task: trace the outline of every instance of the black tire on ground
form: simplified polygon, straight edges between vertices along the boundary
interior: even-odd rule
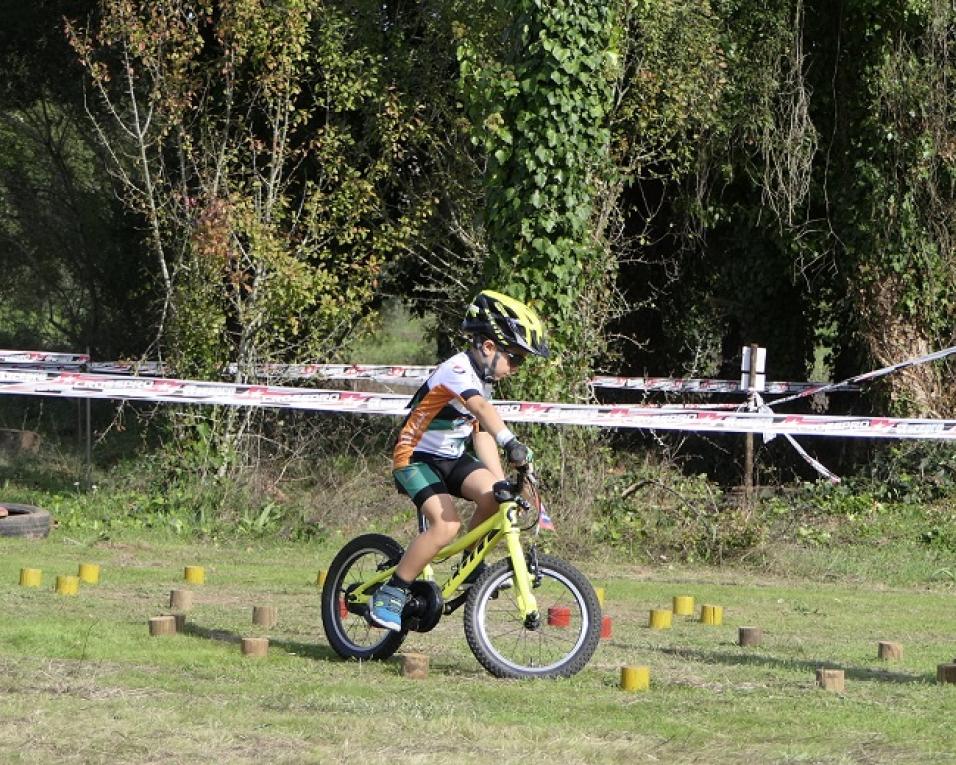
[[[524,624],[516,600],[516,589],[506,587],[512,576],[510,559],[505,559],[492,565],[470,589],[464,612],[464,630],[470,648],[480,663],[493,675],[504,678],[548,678],[569,677],[580,671],[598,648],[602,613],[596,594],[588,579],[571,564],[549,555],[539,555],[538,560],[539,579],[533,591],[538,606],[540,619],[537,624]],[[562,608],[564,618],[551,625],[548,610]]]
[[[397,651],[408,633],[371,626],[366,619],[364,606],[355,605],[343,618],[340,608],[346,594],[379,571],[397,564],[404,552],[400,544],[389,537],[378,534],[364,534],[350,541],[336,555],[329,567],[321,597],[321,611],[324,631],[331,647],[340,657],[363,660],[385,660]]]
[[[0,506],[8,511],[8,516],[0,518],[0,536],[13,537],[42,538],[48,536],[51,528],[51,517],[48,511],[34,506],[24,504],[0,502]]]

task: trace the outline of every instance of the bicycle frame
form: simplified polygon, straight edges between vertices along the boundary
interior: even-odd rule
[[[451,575],[441,588],[442,596],[446,603],[452,601],[455,593],[467,577],[501,540],[505,540],[512,566],[517,604],[523,619],[537,614],[537,603],[532,591],[532,581],[520,540],[521,528],[516,524],[518,503],[512,499],[501,503],[496,513],[459,539],[441,549],[435,556],[435,560],[441,562],[475,545],[474,551],[457,571]],[[397,564],[381,570],[346,595],[349,606],[368,603],[369,592],[389,579],[396,569]],[[429,565],[422,574],[425,579],[432,579]]]

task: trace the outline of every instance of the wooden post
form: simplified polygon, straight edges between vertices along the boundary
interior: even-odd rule
[[[722,624],[723,616],[723,607],[718,605],[706,604],[701,604],[700,622],[706,625],[719,626]]]
[[[26,587],[40,587],[42,584],[42,569],[24,568],[20,572],[19,585]]]
[[[154,617],[149,619],[149,631],[151,636],[155,636],[172,635],[176,633],[176,622],[174,617],[170,615]]]
[[[754,433],[745,433],[745,449],[743,485],[748,514],[752,507],[754,498]],[[757,363],[758,345],[753,343],[750,346],[750,362],[748,392],[748,411],[753,411],[755,407],[755,391],[757,380]]]
[[[845,687],[844,670],[820,668],[816,672],[816,679],[817,685],[825,690],[833,692],[843,692]]]
[[[170,608],[180,612],[185,612],[192,608],[193,604],[193,593],[188,590],[172,590],[170,593]]]
[[[79,578],[76,576],[66,576],[62,575],[56,577],[55,590],[57,594],[68,596],[74,596],[78,594],[79,588]]]
[[[610,616],[603,616],[601,626],[600,635],[600,639],[610,639],[612,636],[612,621]]]
[[[401,656],[401,672],[402,676],[410,679],[424,679],[428,676],[429,659],[427,655],[416,653],[408,653]]]
[[[759,645],[762,639],[762,629],[758,627],[748,626],[743,626],[738,628],[738,644],[742,647],[750,647]]]
[[[694,597],[683,595],[681,596],[674,596],[672,599],[672,610],[675,615],[684,616],[692,616],[694,613]]]
[[[937,682],[944,684],[956,684],[956,661],[953,663],[940,664],[937,668]]]
[[[267,638],[249,637],[244,637],[241,641],[241,651],[244,656],[257,657],[263,657],[267,655],[269,642]]]
[[[191,565],[193,566],[186,566],[184,570],[184,580],[191,584],[200,585],[204,584],[204,568],[200,566]]]
[[[268,628],[274,627],[277,622],[277,609],[273,606],[254,606],[252,618],[253,624]]]
[[[889,641],[878,641],[878,658],[882,660],[891,661],[900,661],[902,653],[902,645],[898,643]]]
[[[99,564],[85,563],[80,563],[78,570],[78,577],[80,581],[86,584],[98,584],[100,576],[100,568]]]
[[[667,609],[652,609],[649,613],[649,628],[658,630],[669,629],[672,627],[672,611]]]
[[[650,679],[649,667],[645,666],[623,666],[621,670],[620,689],[627,691],[631,691],[648,690]]]
[[[176,632],[180,633],[184,632],[186,623],[186,615],[181,613],[177,613],[172,615],[174,619]]]

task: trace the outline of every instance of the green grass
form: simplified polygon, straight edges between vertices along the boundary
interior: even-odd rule
[[[506,682],[487,675],[466,648],[459,613],[445,618],[432,633],[410,635],[403,649],[427,652],[432,662],[427,681],[404,681],[393,662],[362,664],[341,661],[331,653],[322,634],[315,577],[335,551],[330,547],[266,543],[209,545],[142,536],[107,542],[72,538],[59,530],[47,541],[0,540],[0,759],[4,762],[289,762],[434,763],[459,762],[936,763],[956,763],[952,722],[956,707],[956,687],[935,684],[935,665],[956,658],[956,614],[951,583],[901,585],[876,577],[785,578],[744,569],[624,566],[579,560],[595,583],[606,586],[613,633],[583,672],[569,681]],[[150,639],[146,619],[167,611],[169,590],[180,587],[186,564],[205,565],[207,583],[198,588],[187,634]],[[667,605],[676,593],[725,606],[724,626],[710,627],[676,616],[673,629],[659,632],[647,629],[648,609]],[[280,618],[267,659],[243,659],[237,646],[238,637],[265,634],[250,623],[253,604],[276,604]],[[56,574],[74,573],[79,562],[100,562],[103,582],[67,599],[51,591]],[[647,664],[653,685],[647,693],[625,693],[617,687],[621,665]],[[815,688],[814,671],[822,665],[846,670],[846,692],[835,695]],[[761,625],[765,634],[763,645],[746,650],[734,645],[739,625]],[[889,665],[876,660],[876,643],[883,638],[903,643],[903,661]],[[20,567],[43,568],[44,588],[30,591],[16,584]]]

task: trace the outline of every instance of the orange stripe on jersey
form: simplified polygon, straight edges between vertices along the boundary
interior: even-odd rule
[[[410,464],[413,452],[436,415],[452,400],[460,397],[444,385],[439,385],[428,392],[409,415],[398,437],[393,454],[393,469],[401,468]]]

